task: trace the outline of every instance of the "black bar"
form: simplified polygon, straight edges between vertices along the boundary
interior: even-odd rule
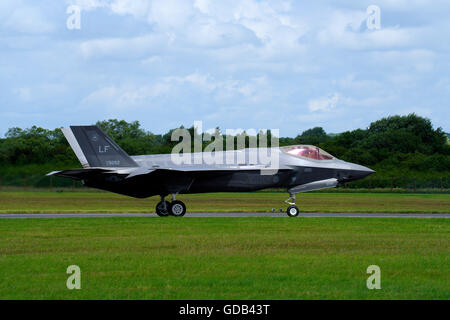
[[[215,301],[207,300],[137,301],[131,300],[109,301],[92,300],[86,301],[42,301],[32,300],[30,301],[0,301],[0,307],[3,312],[11,311],[16,317],[24,313],[31,312],[35,315],[40,314],[55,314],[85,317],[97,314],[103,316],[110,315],[130,318],[139,314],[145,319],[157,318],[172,319],[288,319],[292,318],[301,319],[314,319],[326,316],[336,317],[337,316],[365,318],[367,317],[384,319],[387,315],[398,311],[404,319],[407,315],[417,316],[422,313],[431,312],[435,314],[446,314],[449,306],[449,301],[420,301],[408,300],[402,301],[380,300],[361,301],[353,300],[295,301],[277,300],[273,301],[267,300],[225,300]]]

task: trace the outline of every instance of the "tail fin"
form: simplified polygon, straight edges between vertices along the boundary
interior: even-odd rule
[[[98,126],[70,126],[70,128],[64,128],[61,130],[84,168],[95,167],[138,167],[135,161],[124,151],[105,133]]]

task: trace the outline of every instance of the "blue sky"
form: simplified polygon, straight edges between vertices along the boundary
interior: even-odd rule
[[[450,132],[450,40],[450,2],[441,0],[319,1],[285,1],[139,0],[42,0],[38,1],[0,0],[0,136],[9,128],[37,126],[53,128],[75,124],[91,124],[98,120],[113,118],[140,121],[144,128],[155,133],[161,133],[180,125],[191,126],[195,120],[203,120],[203,128],[257,129],[278,128],[281,136],[294,136],[308,128],[321,125],[328,133],[367,127],[373,121],[388,115],[415,113],[430,118],[435,126]],[[368,30],[366,23],[368,5],[378,5],[381,15],[381,25],[379,30]],[[67,7],[77,5],[81,10],[81,29],[67,29]]]

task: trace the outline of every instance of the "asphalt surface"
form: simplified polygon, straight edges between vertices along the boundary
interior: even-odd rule
[[[0,219],[23,218],[87,218],[110,217],[145,217],[152,218],[159,217],[154,213],[8,213],[4,214],[0,214]],[[412,213],[300,213],[298,217],[328,217],[351,218],[357,217],[360,218],[374,217],[399,218],[450,218],[450,213],[438,214]],[[185,217],[265,217],[287,217],[286,213],[282,212],[258,213],[212,213],[186,213]]]

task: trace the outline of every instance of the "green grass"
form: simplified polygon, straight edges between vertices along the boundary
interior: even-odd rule
[[[319,218],[278,219],[274,218],[200,218],[180,219],[176,218],[158,219],[136,218],[79,218],[75,219],[9,219],[0,221],[0,299],[405,299],[450,299],[450,223],[449,219]],[[367,267],[375,264],[381,267],[381,290],[366,289]],[[68,290],[66,268],[73,263],[81,268],[81,290]]]
[[[13,213],[17,212],[30,213],[61,212],[154,212],[155,205],[159,201],[159,197],[153,197],[146,199],[136,199],[111,193],[93,192],[0,192],[0,213]],[[302,212],[382,212],[405,213],[450,213],[450,194],[398,194],[376,193],[322,193],[307,193],[297,195],[297,204]],[[269,212],[272,208],[285,210],[287,206],[284,201],[287,197],[286,193],[270,192],[258,192],[254,193],[226,193],[179,195],[178,199],[185,202],[189,212]]]

